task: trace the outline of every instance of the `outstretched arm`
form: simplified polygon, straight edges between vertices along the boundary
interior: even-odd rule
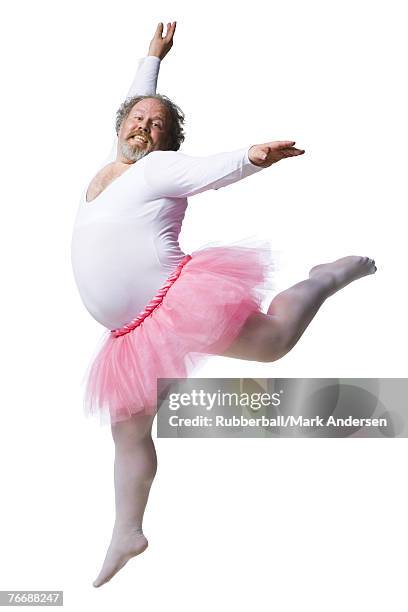
[[[194,157],[173,151],[155,151],[146,156],[145,167],[145,178],[153,197],[188,197],[210,189],[217,189],[236,182],[261,170],[284,158],[303,154],[305,150],[294,148],[295,141],[275,141],[249,147],[230,152],[222,153],[205,157]]]
[[[161,60],[167,55],[173,45],[173,39],[176,26],[176,22],[167,24],[166,36],[163,36],[163,23],[159,23],[149,45],[148,53],[146,57],[142,58],[139,62],[136,74],[126,95],[126,99],[138,95],[152,95],[156,93],[157,83]],[[116,158],[117,148],[117,136],[115,132],[110,153],[101,165],[101,167],[111,162]]]

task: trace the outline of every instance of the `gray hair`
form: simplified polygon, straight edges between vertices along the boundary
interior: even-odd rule
[[[123,102],[117,111],[116,116],[116,133],[118,134],[122,123],[128,116],[131,110],[135,104],[144,99],[157,99],[167,110],[170,120],[168,128],[168,137],[167,146],[168,150],[172,150],[177,151],[185,138],[183,127],[185,120],[185,116],[180,107],[170,100],[167,96],[159,94],[154,94],[150,95],[139,95],[128,98]]]

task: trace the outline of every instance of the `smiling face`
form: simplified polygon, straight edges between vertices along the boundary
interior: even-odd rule
[[[118,152],[124,162],[134,162],[149,153],[156,150],[166,150],[168,138],[168,125],[169,119],[167,109],[160,101],[150,98],[145,98],[138,102],[134,105],[126,118],[122,123],[118,135]]]

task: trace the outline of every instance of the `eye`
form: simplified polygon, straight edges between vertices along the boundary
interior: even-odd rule
[[[154,125],[160,129],[162,128],[162,125],[159,123],[156,122],[152,124]]]

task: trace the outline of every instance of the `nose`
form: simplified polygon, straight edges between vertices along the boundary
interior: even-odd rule
[[[146,133],[149,131],[148,126],[148,122],[147,118],[144,118],[139,121],[139,129]]]

